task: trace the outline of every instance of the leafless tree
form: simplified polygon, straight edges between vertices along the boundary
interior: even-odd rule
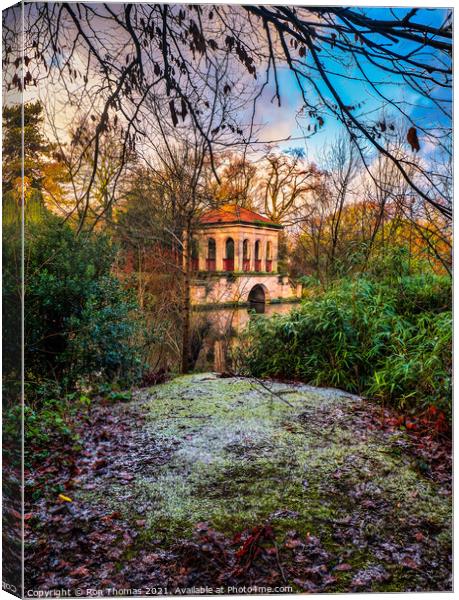
[[[452,248],[451,243],[451,221],[414,192],[392,162],[384,156],[376,156],[367,176],[362,183],[363,199],[367,207],[369,229],[366,236],[366,253],[368,262],[379,235],[378,247],[383,253],[387,245],[393,242],[401,222],[409,232],[408,244],[411,252],[413,231],[423,240],[427,254],[433,257],[435,261],[441,263],[446,271],[451,273]],[[447,188],[453,178],[449,171],[452,163],[442,151],[443,160],[437,165],[433,157],[429,158],[431,174]],[[398,137],[391,142],[390,152],[399,158],[406,157],[407,152],[402,139]],[[416,177],[415,172],[421,159],[417,158],[413,162],[410,175]],[[445,190],[445,195],[451,196],[451,191]]]
[[[296,224],[294,249],[292,253],[292,262],[297,267],[289,270],[295,275],[313,274],[317,280],[326,283],[327,243],[327,227],[330,210],[330,195],[329,182],[324,172],[312,191],[309,205],[303,207],[303,213]]]
[[[254,209],[254,189],[256,182],[257,167],[255,163],[250,160],[245,153],[230,151],[224,151],[216,155],[214,161],[218,177],[216,177],[213,169],[207,169],[208,181],[207,185],[216,204],[228,203],[251,209]]]
[[[451,217],[451,200],[427,169],[417,165],[414,178],[409,168],[413,161],[393,156],[384,140],[394,131],[394,123],[378,120],[365,103],[370,96],[391,107],[403,120],[403,133],[413,152],[421,150],[428,143],[447,148],[451,133],[452,29],[452,11],[438,9],[427,14],[425,9],[387,9],[384,16],[373,13],[371,8],[293,6],[143,4],[28,3],[24,7],[27,29],[24,56],[17,56],[10,41],[11,31],[4,30],[5,65],[18,65],[18,75],[12,83],[22,89],[40,85],[43,80],[65,92],[68,105],[79,109],[92,106],[96,125],[89,144],[94,155],[92,172],[83,202],[87,205],[97,169],[101,135],[116,115],[123,124],[123,142],[127,150],[145,134],[142,124],[146,102],[152,95],[165,97],[170,122],[176,126],[181,119],[188,120],[202,136],[212,161],[215,144],[205,127],[203,117],[208,99],[209,80],[205,76],[209,65],[225,58],[230,66],[224,90],[229,94],[239,94],[241,82],[241,70],[258,85],[257,99],[268,85],[274,84],[274,96],[280,105],[287,91],[281,87],[278,69],[286,63],[294,75],[301,96],[305,135],[326,126],[328,118],[337,118],[344,124],[363,156],[369,147],[388,158],[415,192],[447,217]],[[245,137],[235,118],[221,125],[233,129],[235,138],[253,140],[253,127]],[[359,101],[349,103],[346,92],[351,81],[359,93]],[[424,114],[420,119],[411,109],[410,102],[422,102]]]
[[[314,164],[309,165],[304,158],[302,152],[296,149],[289,152],[270,151],[258,165],[258,177],[257,194],[258,204],[263,212],[275,223],[289,223],[297,216],[300,203],[305,203],[306,196],[317,183],[318,171]]]
[[[327,267],[327,271],[333,272],[340,231],[341,222],[345,203],[348,200],[349,192],[358,171],[358,163],[356,153],[356,149],[352,139],[342,135],[334,141],[326,151],[323,164],[327,174],[328,184],[328,188],[330,192],[330,211],[329,215],[330,239],[330,247],[328,252]]]
[[[163,140],[162,145],[158,145],[156,157],[147,163],[150,174],[149,180],[153,185],[143,203],[142,219],[135,222],[123,220],[119,222],[124,237],[128,236],[139,241],[143,244],[145,239],[150,242],[150,251],[154,253],[157,271],[172,275],[173,279],[171,283],[177,294],[178,309],[177,313],[180,317],[182,333],[181,356],[183,373],[190,369],[190,346],[192,253],[193,236],[203,210],[209,206],[209,198],[202,184],[202,172],[205,166],[206,153],[198,135],[192,142],[191,138],[178,140],[168,137]]]
[[[164,116],[165,107],[160,98],[150,97],[146,102],[148,112],[143,125],[148,131],[148,141],[142,145],[142,151],[138,153],[139,164],[144,165],[150,188],[145,198],[135,198],[141,205],[140,218],[129,223],[125,219],[118,222],[118,228],[125,228],[131,239],[148,240],[160,251],[157,258],[160,262],[164,273],[172,273],[175,278],[174,288],[178,293],[180,307],[178,312],[182,332],[181,355],[181,367],[183,372],[187,372],[191,366],[190,356],[191,328],[191,286],[193,274],[192,255],[194,235],[199,226],[200,217],[204,211],[215,203],[208,185],[212,162],[208,142],[224,143],[227,136],[232,134],[225,125],[231,118],[232,111],[238,111],[239,105],[224,91],[227,63],[223,62],[209,66],[207,77],[212,83],[212,96],[208,94],[208,107],[202,120],[205,136],[199,128],[183,121],[173,127]],[[141,173],[140,179],[145,175]]]
[[[68,132],[70,141],[63,140],[57,133],[56,115],[48,110],[48,125],[54,133],[53,137],[58,147],[57,153],[67,184],[65,193],[53,203],[54,211],[64,216],[65,220],[70,220],[79,224],[84,222],[88,230],[111,222],[113,218],[113,208],[122,200],[124,192],[124,181],[129,179],[129,173],[136,164],[137,156],[133,149],[126,152],[120,139],[121,135],[120,127],[115,123],[109,123],[100,138],[98,156],[98,166],[94,176],[92,176],[94,156],[88,143],[94,135],[95,125],[88,116],[82,116]],[[83,202],[89,179],[93,177],[88,202]]]

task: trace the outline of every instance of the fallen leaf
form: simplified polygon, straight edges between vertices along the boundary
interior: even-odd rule
[[[301,545],[302,543],[300,540],[296,539],[289,539],[284,544],[286,548],[292,549],[297,547]]]
[[[342,564],[338,564],[335,568],[336,571],[347,571],[352,570],[352,566],[350,564],[346,563],[340,563]]]
[[[408,557],[407,557],[402,560],[402,565],[408,568],[415,570],[419,570],[419,566],[412,558]]]
[[[82,566],[81,566],[76,569],[70,572],[70,575],[73,576],[84,576],[82,577],[89,575],[89,571],[86,567]]]
[[[121,518],[121,514],[119,511],[115,511],[107,515],[104,515],[101,519],[102,521],[106,521],[115,519],[119,519]]]
[[[59,494],[58,498],[62,501],[65,502],[73,502],[72,499],[67,496],[63,495],[64,494]]]

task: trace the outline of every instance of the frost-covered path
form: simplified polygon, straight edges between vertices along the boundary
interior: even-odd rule
[[[412,451],[412,442],[406,433],[381,422],[381,409],[345,393],[299,385],[216,377],[213,373],[179,377],[170,382],[138,393],[133,401],[113,407],[112,416],[126,425],[121,434],[106,435],[92,442],[88,431],[88,448],[80,463],[81,473],[72,498],[73,519],[86,518],[85,534],[95,540],[106,533],[91,518],[92,510],[112,528],[114,553],[101,548],[98,568],[96,551],[92,551],[92,566],[81,574],[86,585],[100,588],[109,585],[137,589],[162,585],[171,594],[179,587],[248,585],[291,586],[295,591],[428,590],[450,590],[450,491]],[[68,586],[75,585],[79,577],[69,575]]]

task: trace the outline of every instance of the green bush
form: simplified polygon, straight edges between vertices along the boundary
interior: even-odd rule
[[[142,345],[144,332],[142,319],[133,299],[111,272],[115,251],[108,238],[100,234],[78,238],[72,229],[55,216],[47,214],[43,219],[31,223],[26,227],[25,262],[25,354],[26,392],[31,401],[35,398],[55,398],[56,392],[50,393],[49,387],[57,384],[62,394],[70,392],[82,385],[90,385],[108,381],[127,385],[140,377],[143,364]]]
[[[424,407],[431,404],[449,415],[451,411],[452,383],[452,315],[449,310],[436,315],[425,313],[417,318],[414,327],[407,329],[397,348],[398,352],[387,356],[378,364],[367,392],[371,396],[392,401],[401,408],[410,407]]]
[[[451,405],[451,279],[430,273],[413,275],[399,272],[380,281],[375,277],[361,277],[355,280],[340,280],[325,292],[318,290],[317,296],[304,301],[300,307],[285,315],[276,315],[269,319],[261,317],[252,320],[242,337],[237,361],[247,372],[256,376],[296,379],[318,386],[333,386],[393,403],[399,407],[421,409],[431,404],[449,413]]]

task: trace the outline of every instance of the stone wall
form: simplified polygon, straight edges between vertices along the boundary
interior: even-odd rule
[[[208,304],[247,303],[250,291],[257,285],[261,286],[265,293],[265,301],[268,302],[294,299],[301,297],[301,289],[298,289],[291,284],[287,276],[254,274],[241,275],[221,274],[207,275],[209,276],[194,280],[191,291],[191,297],[193,305]]]

